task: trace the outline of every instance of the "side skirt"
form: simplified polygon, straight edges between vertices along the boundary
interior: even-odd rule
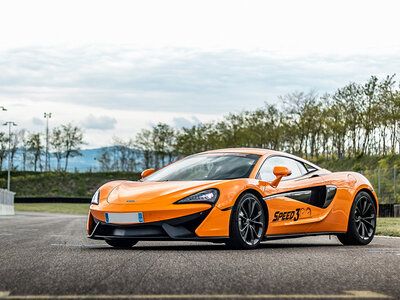
[[[284,234],[265,235],[263,240],[272,240],[290,238],[297,238],[309,236],[328,235],[332,235],[343,234],[347,232],[332,231],[334,232],[316,232],[304,233]]]

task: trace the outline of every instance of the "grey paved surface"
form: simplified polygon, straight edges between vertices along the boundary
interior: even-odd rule
[[[0,296],[32,295],[104,295],[185,294],[219,295],[223,294],[304,295],[341,295],[349,290],[369,291],[400,298],[400,238],[376,237],[371,245],[362,247],[343,247],[335,237],[315,237],[267,242],[259,249],[251,251],[239,251],[227,250],[223,245],[208,243],[169,242],[140,242],[130,250],[119,250],[111,248],[101,241],[93,241],[86,238],[86,216],[73,215],[36,214],[32,213],[10,217],[0,217]]]

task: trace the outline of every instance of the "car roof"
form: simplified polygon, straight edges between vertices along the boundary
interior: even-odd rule
[[[284,152],[267,149],[259,148],[226,148],[224,149],[219,149],[206,151],[201,153],[201,154],[208,153],[240,153],[255,154],[264,156],[268,156],[277,155],[284,156],[298,160],[308,164],[318,169],[322,168],[300,157]]]
[[[244,153],[262,155],[282,154],[286,154],[287,153],[272,150],[259,148],[224,148],[226,149],[221,149],[211,150],[203,152],[201,153],[230,153],[228,152],[237,153]]]

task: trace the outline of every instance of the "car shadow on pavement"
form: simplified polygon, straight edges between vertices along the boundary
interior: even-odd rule
[[[97,247],[91,246],[85,248],[89,251],[94,251],[98,250],[105,251],[147,251],[244,251],[242,250],[234,250],[229,248],[223,244],[200,244],[196,245],[192,244],[186,245],[183,244],[171,245],[172,244],[164,245],[161,243],[157,245],[140,245],[140,243],[137,245],[127,249],[115,248],[106,245]],[[312,243],[309,244],[305,243],[262,243],[259,248],[252,250],[247,251],[265,251],[271,249],[280,249],[303,248],[312,248],[337,247],[344,247],[339,244],[332,244],[320,243],[322,244]]]

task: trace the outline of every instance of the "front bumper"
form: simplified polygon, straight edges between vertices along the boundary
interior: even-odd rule
[[[94,239],[124,239],[147,240],[205,240],[216,241],[226,239],[228,236],[213,236],[201,237],[196,234],[196,230],[210,214],[212,208],[207,210],[181,217],[161,221],[145,223],[124,225],[107,223],[101,220],[94,218],[90,212],[89,217],[89,238]]]

